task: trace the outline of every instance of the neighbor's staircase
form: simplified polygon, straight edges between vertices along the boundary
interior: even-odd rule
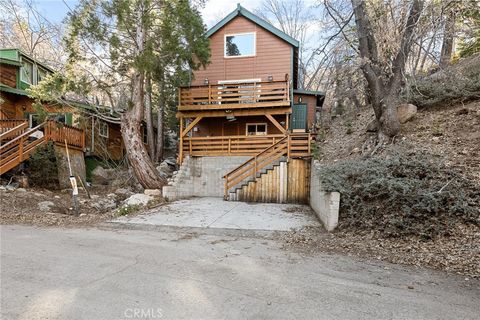
[[[53,141],[59,144],[66,143],[71,148],[83,150],[85,143],[85,138],[83,130],[65,125],[60,125],[54,121],[47,121],[42,123],[34,128],[28,129],[28,120],[0,120],[0,175],[2,175],[20,164],[27,159],[39,146],[43,145],[48,141]]]
[[[224,197],[226,200],[237,201],[280,202],[286,202],[287,198],[287,183],[283,183],[288,180],[287,171],[287,161],[293,158],[309,157],[311,154],[311,134],[296,134],[292,133],[287,135],[283,138],[254,156],[238,167],[224,175]]]

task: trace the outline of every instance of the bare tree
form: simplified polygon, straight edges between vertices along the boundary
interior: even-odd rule
[[[423,6],[423,1],[419,0],[413,0],[408,13],[404,26],[399,33],[401,39],[398,50],[392,54],[393,60],[386,59],[385,52],[380,52],[377,40],[378,35],[375,34],[370,17],[365,2],[361,0],[352,0],[352,4],[357,28],[358,41],[361,63],[361,68],[367,83],[369,100],[373,107],[378,125],[378,137],[380,143],[384,142],[386,138],[396,136],[400,129],[400,124],[398,120],[397,113],[398,96],[402,85],[402,80],[405,75],[405,67],[407,59],[413,43],[415,28],[421,14]]]
[[[55,24],[46,19],[36,8],[31,0],[22,0],[18,1],[10,0],[0,0],[0,24],[2,31],[2,35],[0,38],[0,47],[7,48],[18,48],[34,58],[51,66],[58,67],[63,63],[64,51],[60,41],[63,33],[61,25]]]

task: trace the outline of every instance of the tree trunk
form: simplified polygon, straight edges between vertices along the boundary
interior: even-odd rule
[[[147,141],[150,158],[154,161],[155,157],[155,139],[153,123],[152,114],[152,92],[151,79],[149,75],[147,75],[146,80],[146,88],[145,111],[145,116],[147,135]]]
[[[440,67],[445,68],[450,63],[453,51],[454,38],[455,30],[455,9],[451,8],[448,13],[445,23],[444,33],[441,51],[440,60]]]
[[[160,95],[160,102],[158,107],[157,122],[157,141],[156,154],[155,158],[157,162],[161,162],[163,160],[164,154],[164,105],[163,92],[161,92]]]
[[[129,163],[137,179],[142,186],[147,189],[158,189],[165,185],[166,181],[160,177],[150,158],[143,142],[140,130],[141,128],[141,122],[134,118],[132,113],[133,109],[125,113],[122,119],[122,124],[121,129]]]
[[[361,69],[367,82],[369,99],[372,105],[379,126],[378,135],[381,142],[386,138],[396,136],[400,130],[400,125],[397,114],[398,95],[401,88],[402,80],[405,70],[405,66],[413,40],[413,32],[420,16],[421,11],[423,7],[423,1],[417,0],[413,1],[402,37],[400,48],[392,64],[392,74],[388,75],[385,71],[379,58],[375,36],[369,18],[366,8],[366,2],[361,0],[351,0],[356,22],[360,56],[362,59]]]
[[[132,102],[133,106],[122,116],[122,123],[121,128],[122,136],[127,152],[129,163],[137,179],[142,186],[147,189],[160,189],[166,182],[160,177],[149,156],[143,141],[141,133],[141,123],[143,119],[144,111],[144,83],[145,77],[143,72],[139,70],[135,70],[133,77],[133,87]],[[136,54],[140,56],[143,53],[146,35],[143,24],[143,7],[138,9],[138,24],[136,28],[137,45]]]

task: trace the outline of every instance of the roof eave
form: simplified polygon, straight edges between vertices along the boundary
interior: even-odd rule
[[[232,12],[216,24],[206,32],[206,36],[210,37],[233,19],[238,16],[243,16],[248,19],[290,44],[295,47],[298,48],[300,44],[299,41],[293,38],[285,33],[264,20],[258,17],[241,6],[239,4],[238,7]]]

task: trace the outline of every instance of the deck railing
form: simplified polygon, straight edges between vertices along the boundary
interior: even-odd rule
[[[186,155],[194,156],[253,156],[261,152],[267,148],[275,144],[286,136],[282,134],[276,134],[274,135],[228,136],[206,137],[185,137],[180,148],[181,152],[180,157],[180,163]],[[291,158],[306,157],[311,156],[311,148],[312,134],[308,133],[289,133],[288,140],[287,156]]]
[[[179,102],[178,111],[207,110],[268,107],[289,106],[290,104],[289,81],[273,81],[271,82],[257,82],[211,85],[184,87],[179,87]]]
[[[28,120],[24,119],[0,119],[0,140],[10,139],[16,136],[20,135],[25,132],[25,131],[28,127]]]
[[[84,130],[70,126],[65,124],[61,124],[57,122],[53,121],[47,121],[45,127],[45,135],[48,140],[52,141],[60,145],[64,145],[66,140],[68,146],[74,148],[82,150],[85,148],[85,134]]]
[[[258,153],[277,142],[285,136],[281,134],[276,135],[240,136],[201,137],[187,137],[183,139],[183,155],[200,156],[230,156],[234,155],[241,156],[250,156]]]

